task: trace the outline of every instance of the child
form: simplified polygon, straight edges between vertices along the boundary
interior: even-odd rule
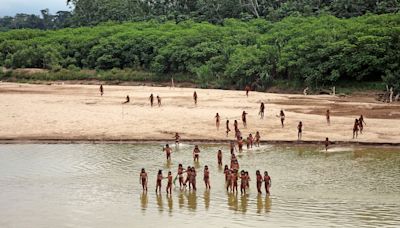
[[[255,142],[257,146],[258,148],[260,144],[260,135],[259,131],[257,131],[255,137]]]
[[[259,194],[262,194],[261,190],[262,180],[263,182],[263,177],[261,175],[259,170],[257,170],[256,173],[256,178],[257,190]]]
[[[301,121],[300,121],[297,127],[298,131],[298,140],[301,140],[302,134],[302,128],[303,126]]]
[[[280,112],[280,117],[282,129],[284,127],[285,115],[282,109]]]
[[[330,145],[329,139],[327,136],[325,141],[325,143],[324,141],[326,152],[328,149],[329,144]]]
[[[330,111],[331,110],[327,109],[326,114],[326,120],[328,125],[330,125]]]
[[[363,128],[364,123],[366,125],[365,121],[364,120],[363,115],[361,115],[358,121],[360,134],[362,134]]]
[[[353,130],[353,139],[358,137],[359,125],[359,120],[357,119],[356,118],[354,123]]]
[[[146,173],[144,168],[141,169],[140,178],[140,183],[142,184],[142,188],[143,192],[146,191],[147,193],[147,184],[148,178],[147,173]]]
[[[209,191],[210,187],[209,174],[209,172],[207,164],[204,168],[204,175],[203,179],[205,183],[206,189],[206,190],[208,189]]]
[[[267,194],[269,195],[270,193],[269,189],[270,189],[272,181],[270,176],[269,176],[267,171],[265,171],[264,174],[264,181],[266,193]]]
[[[261,102],[259,114],[261,119],[265,118],[264,117],[264,114],[265,106],[263,102]]]
[[[199,157],[200,151],[197,144],[196,146],[195,144],[195,147],[193,151],[193,156],[195,163],[197,161],[198,162],[199,161]]]
[[[196,106],[197,104],[197,99],[198,97],[196,91],[194,91],[193,96],[194,102]]]
[[[242,193],[246,194],[246,181],[247,177],[246,177],[244,169],[243,171],[242,169],[240,177],[241,181],[241,185],[240,190],[241,190],[241,194],[244,194]]]
[[[231,131],[229,127],[229,120],[227,120],[226,123],[226,136],[228,137],[229,132]]]
[[[164,150],[166,152],[166,156],[167,160],[170,160],[171,158],[172,149],[169,147],[169,144],[166,144],[165,148],[163,148],[163,152]]]
[[[247,127],[247,123],[246,116],[248,113],[247,114],[244,110],[242,113],[242,121],[245,128]]]
[[[101,83],[100,88],[100,92],[101,96],[103,96],[104,90],[103,89],[103,85]]]
[[[180,136],[178,132],[176,132],[175,137],[174,135],[175,141],[176,146],[178,146],[180,142],[181,137]]]
[[[168,172],[168,178],[167,176],[168,181],[166,189],[168,195],[169,193],[171,196],[172,190],[172,183],[173,179],[171,171]]]
[[[220,118],[219,113],[216,113],[215,120],[216,118],[216,124],[217,132],[219,130],[220,122]]]
[[[154,97],[152,93],[149,98],[151,107],[153,107]]]
[[[157,97],[156,96],[157,99],[158,105],[160,108],[161,104],[161,98],[158,94]]]
[[[164,180],[164,177],[162,175],[162,170],[159,170],[157,175],[156,188],[156,193],[158,193],[158,190],[161,194],[161,183],[163,178]]]
[[[217,153],[218,165],[221,166],[222,166],[222,151],[220,150],[219,149]]]

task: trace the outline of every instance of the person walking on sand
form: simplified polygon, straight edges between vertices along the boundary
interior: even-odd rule
[[[263,102],[261,102],[259,114],[260,115],[260,119],[263,119],[264,118],[264,114],[265,106]]]
[[[172,149],[169,147],[169,144],[165,144],[167,145],[163,148],[163,152],[164,150],[166,152],[166,156],[167,160],[170,160],[171,158]]]
[[[353,139],[358,137],[359,125],[359,120],[357,119],[356,118],[353,126]]]
[[[216,120],[216,124],[217,132],[219,130],[220,122],[220,118],[219,113],[216,113],[215,120]]]
[[[101,96],[103,96],[104,92],[103,85],[101,84],[99,89],[100,91]]]
[[[147,186],[148,178],[147,173],[146,173],[144,168],[141,169],[140,178],[140,184],[141,182],[143,192],[145,192],[146,191],[147,193]]]
[[[130,101],[129,95],[126,96],[126,101],[121,104],[124,104],[131,102]]]
[[[227,120],[226,123],[226,136],[227,138],[230,131],[231,131],[229,125],[229,120]]]
[[[363,130],[364,123],[366,126],[366,123],[365,123],[363,115],[361,115],[358,120],[359,127],[359,131],[361,135],[362,134]]]
[[[246,116],[248,113],[247,114],[244,110],[242,113],[242,121],[245,128],[247,128],[247,121]]]
[[[247,98],[249,94],[249,92],[251,89],[249,85],[248,84],[245,88]]]
[[[194,91],[193,96],[194,101],[195,105],[197,105],[197,101],[198,97],[196,91]]]
[[[297,127],[298,131],[298,140],[301,140],[302,136],[302,129],[303,125],[301,121],[300,121]]]
[[[157,97],[158,106],[161,107],[161,98],[158,94],[157,96],[156,99]]]
[[[281,123],[282,129],[284,127],[285,115],[283,111],[284,110],[281,110],[279,115]]]
[[[154,99],[154,97],[152,93],[149,98],[151,107],[153,107]]]
[[[330,125],[330,111],[331,110],[327,109],[326,114],[326,120],[328,125]]]

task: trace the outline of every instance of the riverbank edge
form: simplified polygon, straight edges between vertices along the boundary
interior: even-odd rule
[[[141,144],[162,143],[166,143],[171,141],[171,139],[134,139],[136,138],[128,139],[87,139],[83,138],[79,139],[46,138],[36,139],[38,138],[26,138],[22,139],[4,138],[0,138],[0,144]],[[334,141],[330,143],[333,145],[361,146],[384,147],[400,147],[400,143],[388,142],[373,142],[351,141]],[[293,146],[314,145],[323,145],[325,141],[305,140],[300,141],[294,140],[262,140],[259,142],[263,144],[276,145],[289,145]],[[181,143],[200,144],[200,143],[213,144],[228,144],[234,140],[202,139],[187,139],[185,140],[181,140]]]

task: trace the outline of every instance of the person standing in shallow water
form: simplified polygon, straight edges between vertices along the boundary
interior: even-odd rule
[[[256,183],[258,194],[262,194],[261,189],[263,178],[259,170],[257,170],[256,173]]]
[[[168,161],[169,159],[170,161],[171,157],[172,150],[169,146],[169,144],[166,144],[165,148],[163,149],[166,153],[166,157]]]
[[[211,188],[210,185],[210,175],[209,170],[207,165],[205,165],[204,170],[204,175],[203,179],[205,183],[205,187],[207,191],[208,190]]]
[[[218,166],[222,166],[222,151],[220,150],[218,150],[217,155]]]
[[[325,150],[327,151],[330,144],[329,138],[327,136],[326,139],[324,143],[325,145]]]
[[[267,171],[265,171],[264,174],[264,182],[266,194],[270,195],[270,190],[269,190],[271,186],[272,182],[271,177],[269,176]]]
[[[297,127],[298,131],[298,140],[301,140],[302,136],[302,129],[303,125],[301,121],[300,121]]]
[[[103,85],[101,84],[99,89],[100,91],[101,96],[103,96],[104,92]]]
[[[141,182],[143,192],[145,192],[146,191],[147,193],[147,186],[148,178],[147,173],[146,173],[144,168],[142,168],[140,175],[140,184]]]
[[[193,151],[193,156],[195,163],[197,161],[198,163],[199,159],[200,149],[199,150],[198,145],[195,145],[195,147]]]

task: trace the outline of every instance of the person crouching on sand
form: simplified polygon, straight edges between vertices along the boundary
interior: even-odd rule
[[[128,94],[126,97],[126,101],[121,104],[124,104],[129,103],[130,102],[130,98]]]

